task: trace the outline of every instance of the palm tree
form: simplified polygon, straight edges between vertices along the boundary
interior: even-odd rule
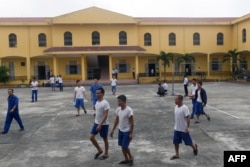
[[[0,65],[0,82],[3,82],[5,85],[6,81],[7,83],[9,79],[8,71],[9,71],[7,67],[3,65]]]
[[[232,77],[235,79],[238,73],[238,67],[237,62],[241,60],[238,58],[240,54],[241,53],[236,51],[238,50],[236,49],[232,50],[229,50],[227,54],[223,57],[223,62],[225,62],[229,60],[232,60],[231,64],[232,68]]]
[[[180,64],[184,62],[185,64],[185,68],[187,64],[194,63],[195,61],[195,57],[193,55],[185,53],[185,54],[182,55],[176,58],[175,61],[176,62],[178,67],[177,68],[179,69]]]
[[[163,51],[161,51],[159,56],[157,57],[157,61],[158,63],[161,59],[162,64],[164,68],[164,80],[166,80],[166,68],[168,65],[168,67],[170,66],[170,62],[173,62],[174,55],[171,53],[166,53]]]

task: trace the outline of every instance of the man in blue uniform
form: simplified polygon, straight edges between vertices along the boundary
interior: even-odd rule
[[[6,119],[3,132],[1,133],[3,134],[7,134],[12,122],[13,118],[17,121],[20,127],[20,131],[24,131],[24,127],[20,117],[19,115],[18,100],[19,102],[18,97],[13,94],[14,92],[14,90],[12,89],[8,89],[8,93],[9,95],[7,99],[8,103],[8,108],[7,112]]]
[[[102,86],[102,85],[98,83],[98,79],[96,78],[94,78],[94,82],[91,86],[90,88],[91,94],[91,98],[93,106],[94,111],[95,109],[95,105],[97,101],[96,90],[103,87]]]

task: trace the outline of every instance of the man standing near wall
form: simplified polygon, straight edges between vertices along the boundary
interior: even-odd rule
[[[31,100],[32,104],[34,101],[37,102],[38,86],[38,83],[35,78],[35,76],[32,80],[31,85],[30,85],[32,93],[32,98],[31,96],[32,102]]]
[[[188,80],[187,75],[184,75],[183,83],[184,87],[185,95],[183,96],[188,96]]]

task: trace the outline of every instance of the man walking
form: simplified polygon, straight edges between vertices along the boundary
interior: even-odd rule
[[[102,148],[99,145],[95,138],[95,136],[99,133],[100,135],[103,139],[105,147],[104,155],[99,158],[102,160],[104,160],[108,158],[109,157],[108,150],[109,149],[108,134],[109,124],[108,119],[108,115],[110,107],[108,101],[104,99],[104,96],[105,92],[103,88],[98,88],[96,91],[97,101],[95,105],[95,107],[96,111],[94,124],[91,131],[90,140],[92,143],[96,148],[98,152],[95,154],[94,159],[98,159],[98,158],[103,152]]]
[[[30,86],[32,91],[32,95],[31,100],[32,98],[31,102],[33,103],[34,101],[37,102],[37,98],[38,88],[38,83],[35,78],[35,76],[32,80],[31,85]]]
[[[86,100],[87,99],[85,93],[85,89],[82,85],[81,87],[81,83],[80,80],[77,80],[76,83],[77,85],[74,90],[74,97],[73,102],[74,100],[74,105],[77,109],[77,115],[75,116],[80,116],[80,108],[82,108],[83,109],[85,114],[87,113],[87,112],[84,105],[84,96]]]
[[[177,95],[175,98],[175,104],[176,104],[174,113],[175,115],[175,123],[174,130],[173,143],[175,146],[175,150],[176,154],[170,158],[172,160],[180,158],[179,151],[179,144],[182,143],[182,139],[184,141],[185,145],[190,146],[192,147],[194,155],[196,156],[198,153],[198,148],[197,144],[193,144],[191,137],[189,133],[190,118],[189,117],[189,111],[188,107],[184,104],[183,103],[183,96],[181,95]]]
[[[20,131],[24,131],[24,127],[21,119],[19,113],[19,109],[18,104],[19,102],[18,97],[14,95],[14,90],[12,89],[8,89],[8,95],[9,95],[7,99],[8,103],[8,106],[6,118],[3,132],[1,133],[3,134],[7,134],[11,125],[13,118],[16,120],[20,127]]]
[[[194,118],[195,110],[195,101],[196,103],[195,96],[195,91],[197,90],[197,86],[196,79],[194,79],[192,80],[191,91],[191,95],[189,96],[192,100],[192,106],[193,104],[192,111],[190,119],[193,119]]]
[[[206,116],[208,121],[210,121],[210,116],[204,112],[204,107],[206,106],[207,102],[207,96],[206,92],[204,88],[202,88],[202,83],[203,82],[199,81],[197,83],[197,90],[195,92],[195,101],[196,99],[195,106],[195,113],[197,117],[197,121],[196,119],[195,123],[200,123],[199,115],[200,117],[200,115],[204,115]]]
[[[102,88],[102,85],[98,83],[98,79],[96,78],[94,78],[94,82],[91,86],[90,88],[91,94],[91,98],[93,106],[94,111],[95,109],[95,105],[97,100],[96,91],[97,89]]]
[[[185,94],[184,96],[188,96],[188,79],[186,75],[184,75],[184,79],[183,82]]]
[[[127,164],[130,166],[134,165],[133,164],[133,157],[131,154],[129,147],[130,141],[131,141],[133,137],[134,123],[133,115],[133,111],[126,103],[126,97],[125,95],[121,95],[117,97],[118,101],[118,106],[119,106],[116,110],[116,119],[115,119],[113,128],[110,134],[110,135],[113,139],[113,134],[119,122],[118,142],[118,145],[122,147],[122,150],[125,160],[124,160],[118,163],[121,164]]]

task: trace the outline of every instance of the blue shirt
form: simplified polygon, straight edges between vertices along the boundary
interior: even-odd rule
[[[102,85],[100,84],[92,84],[90,88],[90,90],[92,94],[93,99],[94,99],[98,98],[96,96],[96,90],[102,87]]]
[[[16,105],[16,109],[15,107],[14,112],[17,111],[18,113],[18,105],[19,101],[17,96],[13,95],[11,97],[10,95],[7,99],[8,103],[8,111],[9,113],[11,109]]]

